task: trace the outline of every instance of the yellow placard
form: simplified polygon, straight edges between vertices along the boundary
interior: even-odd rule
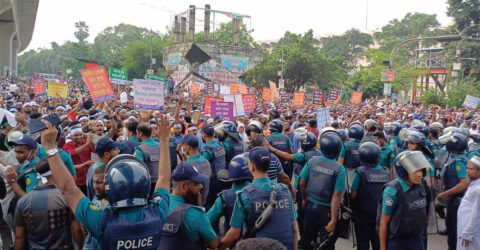
[[[68,93],[68,85],[66,84],[49,82],[48,85],[48,87],[47,96],[52,97],[60,96],[62,98],[66,98]]]

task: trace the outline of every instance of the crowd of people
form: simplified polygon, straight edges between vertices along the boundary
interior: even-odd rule
[[[419,103],[399,103],[392,99],[380,100],[368,99],[361,103],[330,103],[330,116],[325,125],[317,122],[317,106],[308,101],[300,108],[287,103],[265,102],[258,94],[253,112],[230,121],[205,113],[204,97],[190,94],[184,89],[177,89],[165,96],[165,111],[135,110],[130,86],[115,86],[117,97],[114,101],[94,103],[86,88],[71,82],[67,98],[36,96],[28,79],[0,80],[4,94],[0,98],[0,115],[2,132],[0,136],[1,165],[0,192],[3,220],[10,233],[11,247],[15,249],[170,249],[335,249],[336,239],[352,237],[358,249],[427,249],[429,232],[439,217],[444,218],[446,231],[448,249],[480,249],[479,200],[480,156],[479,111],[463,107],[425,106]],[[33,131],[33,124],[44,126],[38,131]]]

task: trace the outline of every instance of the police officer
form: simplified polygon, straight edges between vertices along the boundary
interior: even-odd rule
[[[378,213],[379,229],[380,249],[397,250],[403,250],[408,249],[417,250],[425,250],[424,235],[428,219],[428,187],[421,181],[425,174],[425,170],[430,165],[421,152],[417,151],[404,151],[397,155],[395,169],[399,177],[389,183],[384,187],[382,199],[382,205],[379,209]]]
[[[172,184],[173,188],[168,216],[163,227],[163,236],[158,249],[166,250],[187,249],[206,249],[206,245],[209,249],[214,249],[218,246],[219,240],[216,234],[210,224],[204,209],[201,205],[202,200],[201,195],[202,183],[205,183],[211,177],[201,174],[196,167],[189,162],[183,162],[178,165],[176,169],[172,174]]]
[[[360,162],[358,149],[364,135],[364,130],[362,125],[358,123],[353,123],[348,129],[348,134],[349,140],[343,144],[342,151],[340,152],[338,162],[344,166],[347,170],[347,180],[351,182],[355,168],[360,167]]]
[[[187,134],[189,135],[184,136],[180,142],[179,146],[179,150],[184,161],[191,163],[200,173],[209,177],[209,179],[203,183],[202,193],[202,201],[201,205],[203,206],[205,203],[209,193],[210,179],[212,176],[212,169],[208,160],[206,160],[203,156],[198,153],[198,149],[199,143],[197,137],[191,134]]]
[[[438,137],[441,135],[444,128],[443,124],[439,122],[433,122],[433,123],[429,125],[429,133],[428,138],[432,145],[433,152],[435,156],[438,151],[443,145],[439,142]]]
[[[376,121],[371,119],[367,119],[364,123],[365,134],[361,140],[361,143],[371,141],[369,142],[373,142],[374,141],[373,134],[376,130],[377,129],[377,125]]]
[[[466,171],[466,164],[468,160],[465,156],[465,151],[467,148],[468,139],[465,135],[458,133],[451,133],[447,139],[446,148],[449,153],[449,157],[441,172],[444,192],[438,194],[437,199],[441,202],[446,201],[446,214],[445,223],[448,237],[447,240],[449,249],[452,250],[456,248],[456,241],[457,211],[464,193],[468,186]]]
[[[240,238],[244,222],[247,226],[246,237],[262,237],[275,239],[281,242],[287,249],[291,250],[296,249],[298,238],[298,228],[296,220],[296,214],[291,194],[286,185],[272,183],[268,177],[267,173],[270,163],[270,153],[266,148],[260,147],[254,147],[249,152],[249,169],[254,179],[251,185],[248,186],[238,193],[230,223],[231,227],[220,244],[219,249],[225,249],[230,246]],[[255,226],[260,224],[260,228]],[[257,221],[260,217],[261,221]]]
[[[137,127],[137,134],[138,138],[141,143],[134,151],[134,156],[147,165],[151,178],[152,178],[151,183],[152,186],[150,190],[152,193],[154,190],[154,186],[157,180],[158,174],[157,169],[158,171],[159,157],[159,145],[157,141],[152,138],[153,132],[152,128],[149,123],[140,123]]]
[[[366,142],[361,145],[359,149],[360,159],[363,165],[356,169],[351,187],[351,197],[355,214],[354,219],[355,231],[357,238],[357,250],[369,250],[371,245],[373,250],[380,249],[378,235],[376,231],[376,218],[377,206],[374,205],[379,203],[380,197],[378,194],[382,191],[384,185],[390,181],[390,173],[389,169],[379,164],[381,153],[379,146],[372,142]],[[377,133],[384,133],[377,131],[373,136],[378,137]]]
[[[473,141],[474,142],[469,145],[469,151],[468,158],[469,160],[476,156],[480,157],[480,135],[478,134],[472,134],[468,137],[471,138]]]
[[[283,152],[292,154],[294,153],[293,148],[293,144],[289,137],[283,134],[282,135],[283,129],[283,122],[278,119],[274,119],[270,124],[269,128],[271,135],[267,137],[268,143],[274,148],[278,150]],[[284,171],[291,180],[293,171],[293,165],[292,161],[288,160],[282,160],[281,162]]]
[[[243,143],[237,131],[235,123],[228,121],[224,121],[217,125],[215,130],[220,132],[216,133],[220,142],[221,141],[224,148],[226,154],[225,158],[227,167],[232,158],[240,154],[244,153],[244,148]]]
[[[395,152],[386,142],[385,136],[383,132],[379,131],[378,131],[373,134],[375,142],[379,145],[380,149],[380,158],[378,164],[379,165],[388,169],[389,169],[390,175],[393,180],[394,176],[394,169],[396,153]]]
[[[401,146],[402,142],[399,137],[399,133],[402,128],[401,124],[397,122],[393,122],[391,123],[385,123],[384,126],[384,130],[387,135],[387,139],[389,146],[397,152]]]
[[[223,182],[232,183],[231,189],[222,190],[218,195],[213,206],[208,211],[207,215],[212,225],[217,225],[221,216],[225,216],[224,229],[225,234],[230,228],[229,224],[231,219],[236,199],[237,193],[250,184],[250,182],[253,177],[248,168],[248,152],[237,156],[232,159],[228,168],[228,171],[224,169],[219,171],[217,176],[219,180]]]
[[[47,152],[47,158],[54,178],[65,199],[74,213],[77,220],[81,223],[98,239],[99,249],[157,249],[161,236],[161,232],[168,209],[170,199],[168,192],[170,185],[170,170],[168,146],[169,130],[165,116],[158,125],[155,132],[159,138],[160,144],[160,155],[163,160],[158,164],[158,176],[153,200],[148,201],[151,180],[147,166],[136,158],[128,155],[120,155],[110,161],[106,167],[105,178],[106,194],[110,207],[103,210],[90,202],[76,186],[73,178],[64,165],[55,146],[55,137],[58,132],[49,122],[43,121],[47,128],[41,132],[41,141]]]
[[[212,173],[212,177],[210,181],[209,192],[206,201],[205,208],[208,209],[212,206],[215,201],[217,194],[223,189],[228,186],[218,180],[217,175],[220,170],[226,170],[225,151],[223,146],[214,139],[214,128],[212,124],[207,124],[202,127],[202,140],[204,141],[205,145],[201,153],[202,157],[209,161],[211,168]]]
[[[249,138],[253,138],[254,136],[258,134],[262,134],[262,130],[263,128],[262,124],[258,121],[254,120],[249,123],[246,130],[247,130],[247,136],[248,134]]]
[[[335,130],[328,130],[328,128],[322,130],[320,134],[320,150],[323,156],[315,156],[310,159],[304,167],[300,175],[300,190],[302,194],[302,205],[304,209],[304,238],[302,249],[312,249],[318,237],[322,242],[325,238],[330,237],[326,246],[324,249],[334,249],[336,240],[334,233],[338,212],[342,198],[342,194],[345,190],[345,168],[339,163],[336,160],[342,148],[341,138]]]
[[[137,131],[138,122],[136,121],[129,121],[126,126],[127,136],[127,140],[123,141],[119,147],[121,154],[133,154],[135,150],[140,144],[140,142],[137,137]]]

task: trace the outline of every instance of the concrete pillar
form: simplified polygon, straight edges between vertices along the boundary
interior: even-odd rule
[[[180,29],[180,25],[178,21],[178,17],[176,14],[174,18],[175,19],[174,24],[174,42],[175,44],[179,43]]]
[[[11,71],[11,75],[12,75],[16,76],[18,72],[17,67],[17,55],[18,51],[19,43],[17,36],[14,36],[14,38],[12,40],[11,59],[10,63]]]
[[[195,32],[195,7],[194,5],[190,5],[189,8],[189,42],[194,42]]]
[[[10,66],[12,55],[12,39],[15,33],[15,28],[14,23],[10,23],[6,22],[4,23],[0,22],[0,74],[3,75],[4,73],[4,68],[7,67],[10,73]]]
[[[204,41],[208,41],[209,40],[210,24],[210,5],[206,3],[205,8],[204,26]]]
[[[232,24],[233,28],[232,37],[232,41],[234,46],[237,46],[239,41],[238,35],[239,27],[239,23],[240,19],[234,18],[233,17]]]
[[[181,41],[182,43],[186,42],[186,21],[187,23],[186,17],[182,17],[181,20]]]

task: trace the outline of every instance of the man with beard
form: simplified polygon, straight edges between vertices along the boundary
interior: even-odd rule
[[[136,121],[130,121],[132,122],[128,122],[126,126],[127,134],[128,139],[122,142],[122,143],[119,147],[120,150],[122,154],[133,154],[135,150],[136,147],[140,145],[140,143],[137,137],[137,131],[138,122]]]
[[[151,183],[152,187],[151,187],[150,191],[153,192],[153,185],[155,185],[158,176],[157,167],[159,163],[159,144],[152,136],[153,131],[151,125],[148,123],[140,123],[137,127],[137,136],[141,144],[135,149],[134,156],[145,163],[148,167],[151,178]]]
[[[104,137],[99,139],[95,147],[96,152],[100,158],[99,161],[95,162],[89,169],[87,173],[86,179],[87,193],[87,198],[92,199],[95,193],[94,186],[94,174],[98,167],[107,165],[110,161],[113,158],[119,154],[118,143],[107,137]]]
[[[368,142],[374,142],[374,138],[373,134],[376,130],[377,129],[377,125],[376,121],[371,119],[367,119],[364,123],[365,131],[365,133],[361,141],[361,143]]]
[[[182,123],[178,122],[177,122],[173,124],[174,135],[173,133],[172,137],[176,140],[177,145],[184,136],[184,134],[182,132]]]
[[[201,204],[202,200],[201,190],[204,186],[201,184],[209,180],[208,176],[201,174],[190,162],[183,162],[178,165],[176,169],[171,175],[173,190],[170,199],[169,213],[166,220],[163,230],[162,239],[158,249],[170,250],[183,249],[206,249],[207,246],[210,249],[218,248],[219,240],[209,221]]]
[[[86,115],[81,115],[78,117],[78,121],[79,121],[81,125],[82,131],[86,133],[90,132],[89,123],[89,117]]]

